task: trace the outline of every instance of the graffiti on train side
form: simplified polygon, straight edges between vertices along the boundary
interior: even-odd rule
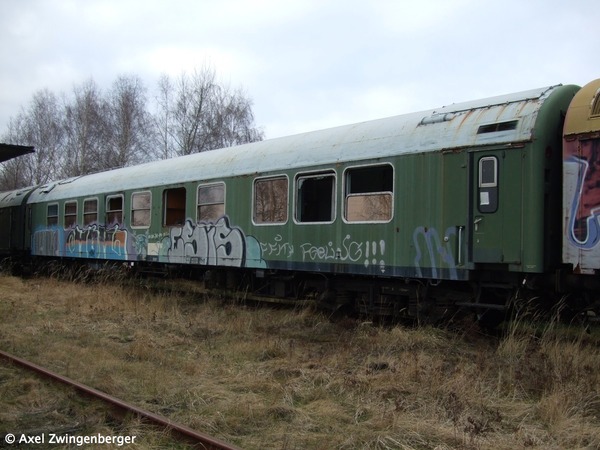
[[[374,266],[378,266],[379,270],[384,274],[386,265],[383,258],[385,251],[385,240],[375,241],[361,241],[353,239],[349,233],[344,238],[341,243],[335,244],[331,241],[325,245],[306,242],[300,245],[303,261],[337,261],[363,264],[367,268]]]
[[[152,256],[160,261],[169,263],[258,268],[268,268],[266,259],[291,259],[295,257],[304,262],[325,263],[346,263],[363,266],[369,272],[378,271],[383,274],[390,271],[386,264],[387,246],[385,240],[357,239],[348,234],[339,242],[329,241],[325,244],[311,241],[307,241],[294,245],[278,233],[271,242],[259,242],[255,237],[246,235],[242,229],[231,224],[227,215],[213,223],[201,222],[195,223],[189,218],[182,226],[169,228],[168,233],[136,233],[117,224],[108,227],[95,224],[82,228],[77,225],[67,230],[55,227],[38,230],[33,234],[32,250],[35,255],[64,256],[104,259],[143,260]],[[416,277],[459,279],[455,257],[457,232],[456,227],[448,227],[442,236],[435,228],[420,226],[414,229],[412,237],[415,254],[413,264]]]
[[[82,228],[78,225],[66,230],[56,227],[39,230],[34,233],[32,239],[32,251],[34,255],[53,256],[80,257],[98,259],[109,259],[126,260],[128,255],[135,252],[134,248],[129,248],[131,244],[128,230],[121,228],[118,224],[108,227],[101,225],[93,224]]]
[[[137,233],[117,224],[107,227],[103,225],[93,224],[82,228],[78,225],[68,229],[54,227],[37,230],[32,236],[32,251],[35,255],[100,259],[134,260],[144,260],[151,255],[163,262],[186,264],[215,265],[245,267],[266,268],[266,263],[262,258],[260,245],[254,237],[246,235],[240,228],[231,226],[227,216],[223,216],[214,223],[195,223],[188,218],[183,226],[170,228],[168,233]]]
[[[67,256],[81,256],[89,258],[112,259],[127,259],[128,253],[133,253],[133,250],[128,251],[128,246],[129,234],[127,230],[121,228],[118,224],[108,227],[101,225],[94,224],[87,227],[81,228],[78,225],[74,228],[67,231],[65,250]]]
[[[303,262],[341,262],[356,263],[364,265],[367,268],[376,266],[383,274],[386,269],[386,264],[383,258],[385,253],[386,245],[385,240],[369,240],[365,241],[353,239],[348,233],[340,243],[335,243],[331,240],[326,244],[310,242],[305,242],[298,245],[298,250]],[[284,240],[282,236],[278,233],[272,242],[260,242],[261,251],[264,256],[286,258],[292,258],[296,251],[294,244]]]
[[[294,248],[293,244],[283,241],[283,237],[279,234],[277,234],[272,242],[261,242],[260,245],[262,254],[266,256],[277,257],[291,258],[294,253]]]
[[[64,234],[62,229],[56,228],[51,228],[49,229],[39,230],[32,235],[32,254],[43,256],[60,256],[62,245],[64,241]]]
[[[227,216],[223,216],[214,223],[202,222],[194,224],[189,218],[182,227],[174,227],[170,229],[170,235],[162,240],[161,260],[165,262],[242,267],[264,267],[265,265],[261,258],[260,247],[255,238],[248,236],[239,228],[231,225]]]
[[[568,200],[566,206],[567,226],[566,233],[568,241],[573,247],[585,250],[590,250],[597,246],[600,242],[600,139],[591,139],[587,140],[565,142],[565,158],[563,166],[564,174],[564,198]]]
[[[436,229],[421,226],[416,228],[413,233],[413,241],[416,253],[414,261],[414,266],[416,270],[416,275],[420,278],[424,276],[423,271],[426,268],[431,271],[431,277],[435,279],[442,278],[441,273],[442,268],[449,270],[450,279],[458,279],[458,275],[450,237],[456,236],[456,227],[452,226],[447,228],[442,239]]]

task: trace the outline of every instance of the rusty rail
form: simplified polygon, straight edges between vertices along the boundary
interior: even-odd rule
[[[122,411],[129,412],[156,425],[164,427],[177,436],[197,445],[197,448],[212,450],[240,450],[239,448],[223,442],[217,439],[196,431],[184,425],[177,423],[166,417],[151,412],[127,403],[117,398],[71,379],[63,376],[38,365],[0,350],[0,357],[22,367],[26,368],[53,380],[72,387],[81,393],[100,400]]]

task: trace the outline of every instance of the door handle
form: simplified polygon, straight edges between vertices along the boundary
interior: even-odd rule
[[[476,217],[474,221],[475,231],[478,231],[479,225],[483,220],[483,217],[479,216],[481,217]]]

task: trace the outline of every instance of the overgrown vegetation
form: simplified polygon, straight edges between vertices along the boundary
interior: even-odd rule
[[[47,278],[23,280],[3,275],[0,279],[0,348],[246,449],[529,449],[600,448],[600,355],[597,331],[566,333],[554,326],[538,332],[519,320],[500,339],[480,335],[475,328],[464,328],[460,332],[428,327],[384,327],[347,318],[335,323],[315,311],[254,307],[187,290],[190,294],[157,294],[147,290],[124,289],[109,283],[84,285]],[[117,425],[68,391],[57,401],[56,388],[16,369],[0,366],[0,435],[20,428],[54,430],[81,422],[94,429]],[[148,448],[164,448],[166,437],[130,421],[121,428],[143,435]],[[34,415],[45,414],[42,423],[34,423]]]

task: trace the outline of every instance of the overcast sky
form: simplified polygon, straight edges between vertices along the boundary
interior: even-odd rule
[[[241,86],[253,101],[256,122],[269,138],[432,108],[454,103],[562,83],[582,85],[600,76],[600,3],[596,0],[363,0],[0,0],[0,86],[0,134],[5,132],[10,118],[27,106],[36,91],[46,88],[57,94],[71,92],[74,87],[91,78],[104,90],[120,75],[139,75],[152,96],[159,76],[164,73],[174,76],[211,64],[220,80],[234,88]]]

